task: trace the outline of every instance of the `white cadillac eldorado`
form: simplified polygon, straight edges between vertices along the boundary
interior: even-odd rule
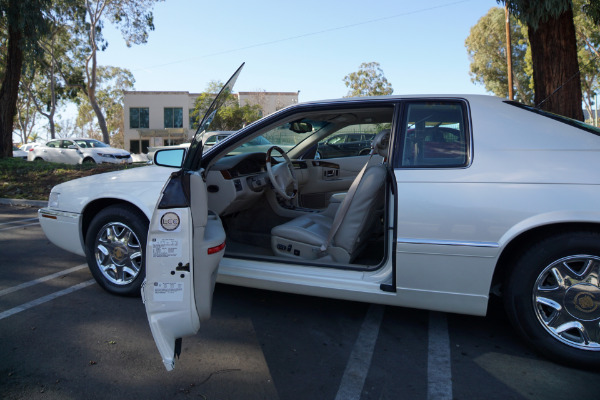
[[[47,206],[38,213],[47,238],[66,250],[85,256],[98,283],[110,292],[130,295],[142,292],[154,336],[167,369],[172,369],[180,337],[196,333],[202,320],[209,318],[214,281],[286,292],[484,316],[491,295],[502,296],[512,324],[532,346],[551,358],[579,365],[600,366],[600,129],[496,97],[468,95],[421,95],[346,99],[305,103],[288,107],[243,128],[202,153],[201,129],[188,149],[159,150],[154,157],[157,165],[83,178],[54,187]],[[372,154],[325,158],[318,146],[331,136],[346,133],[374,135]],[[261,137],[274,145],[268,151],[240,152],[240,146]]]

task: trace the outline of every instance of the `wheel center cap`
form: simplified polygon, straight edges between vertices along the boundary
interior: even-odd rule
[[[127,248],[128,247],[120,246],[116,246],[111,253],[111,256],[113,260],[117,263],[122,263],[127,257],[129,252]]]
[[[583,283],[574,285],[567,290],[565,297],[565,307],[569,314],[575,318],[585,321],[592,321],[600,318],[600,288],[594,285],[586,283]]]

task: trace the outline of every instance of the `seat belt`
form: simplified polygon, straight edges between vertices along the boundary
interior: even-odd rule
[[[373,155],[372,153],[369,158],[353,182],[346,195],[338,210],[334,219],[326,241],[321,245],[320,250],[323,252],[327,250],[339,228],[348,210],[362,178]]]

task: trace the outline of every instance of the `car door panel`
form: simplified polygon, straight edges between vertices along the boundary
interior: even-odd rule
[[[347,157],[335,158],[324,160],[317,160],[307,161],[308,178],[305,184],[301,186],[299,190],[301,198],[302,205],[311,208],[323,208],[327,207],[327,202],[331,194],[347,191],[362,168],[369,159],[369,156],[357,156],[355,157]]]
[[[166,206],[160,200],[150,223],[146,252],[146,279],[142,288],[142,295],[152,333],[166,369],[171,371],[174,367],[175,357],[179,355],[181,347],[181,339],[185,336],[193,335],[200,329],[200,323],[210,317],[212,298],[218,265],[224,253],[225,233],[220,220],[215,214],[208,215],[205,183],[199,174],[191,174],[186,177],[189,181],[191,207],[159,208]],[[185,179],[180,176],[170,179],[163,191],[164,197],[173,179]]]

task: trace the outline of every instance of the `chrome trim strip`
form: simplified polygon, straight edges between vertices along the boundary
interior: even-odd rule
[[[476,242],[466,241],[444,240],[422,239],[401,238],[397,238],[397,244],[409,244],[432,245],[462,246],[473,247],[496,248],[500,247],[498,243],[490,242]]]
[[[42,214],[45,214],[49,216],[62,217],[77,219],[78,218],[80,214],[79,213],[75,213],[62,211],[54,210],[46,208],[43,208],[38,210],[38,214],[41,216],[45,216]]]

